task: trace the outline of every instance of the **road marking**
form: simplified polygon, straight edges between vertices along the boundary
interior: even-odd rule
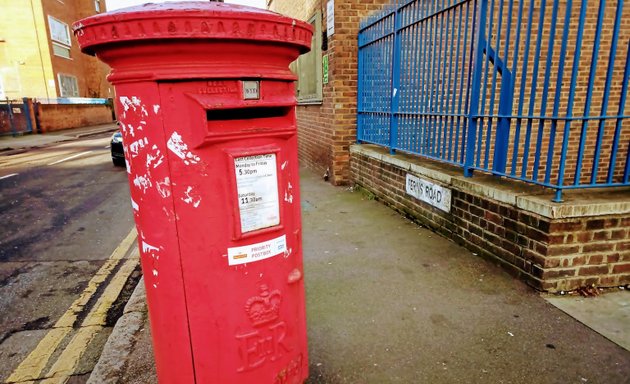
[[[49,379],[44,380],[39,384],[64,384],[74,372],[78,365],[79,361],[87,349],[94,337],[104,328],[107,314],[112,305],[116,300],[124,287],[128,279],[139,263],[139,251],[137,247],[113,277],[103,293],[82,324],[81,327],[57,359],[46,375]]]
[[[17,174],[19,173],[13,173],[11,174],[10,174],[0,177],[0,180],[9,178],[15,176],[19,175]]]
[[[65,383],[73,373],[76,368],[81,357],[93,339],[103,328],[102,326],[89,326],[80,328],[58,358],[49,371],[47,375],[48,379],[42,381],[41,384],[46,383]]]
[[[52,163],[49,163],[48,166],[50,166],[58,164],[81,156],[89,153],[93,152],[91,149],[90,151],[86,151],[69,157],[56,161]]]
[[[12,373],[6,381],[8,383],[13,383],[39,379],[43,370],[48,364],[51,357],[59,345],[73,329],[72,327],[78,316],[99,287],[107,278],[132,246],[138,235],[134,227],[127,236],[116,248],[102,267],[97,272],[88,283],[88,285],[79,298],[75,300],[68,310],[65,312],[34,349],[18,366]]]
[[[55,327],[72,327],[78,316],[100,285],[111,273],[125,255],[137,237],[136,231],[134,227],[124,240],[119,244],[105,264],[100,268],[90,281],[82,294],[60,318],[55,325]]]
[[[83,322],[81,326],[105,325],[107,313],[120,294],[128,279],[139,263],[139,250],[136,248],[130,256],[111,280],[95,305]]]
[[[47,364],[50,357],[64,338],[72,331],[72,327],[66,327],[62,328],[52,328],[39,343],[35,349],[30,353],[14,371],[6,381],[8,383],[12,383],[38,379],[41,373]]]
[[[48,378],[40,381],[39,384],[63,384],[67,381],[66,377],[56,377],[54,378]],[[19,384],[24,384],[22,383],[16,383]]]

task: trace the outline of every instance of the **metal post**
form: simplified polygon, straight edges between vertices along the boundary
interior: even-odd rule
[[[358,75],[357,88],[357,127],[356,142],[360,144],[363,137],[363,121],[362,117],[363,105],[363,86],[362,82],[365,81],[365,77],[362,71],[364,67],[362,64],[363,57],[365,56],[365,49],[361,47],[362,38],[362,34],[360,31],[357,37],[358,54],[357,61],[357,71]]]
[[[485,27],[487,16],[488,0],[481,0],[479,22],[478,35],[475,48],[476,50],[474,62],[474,72],[471,87],[471,101],[468,118],[469,124],[467,134],[466,153],[464,165],[464,175],[470,178],[473,174],[473,167],[478,121],[480,90],[482,71],[483,67],[482,63],[484,51],[485,33]]]
[[[397,6],[395,12],[393,13],[394,21],[394,39],[393,54],[392,77],[392,86],[390,116],[390,136],[389,145],[391,154],[395,154],[395,148],[397,143],[398,125],[398,117],[397,115],[399,107],[400,69],[400,50],[401,52],[400,44],[400,21],[399,12],[400,10]]]
[[[23,97],[23,111],[25,115],[26,119],[27,132],[32,134],[33,130],[33,127],[31,117],[31,112],[29,103],[29,99],[27,97]]]
[[[13,137],[17,136],[17,132],[16,130],[14,121],[13,116],[12,106],[11,102],[8,97],[6,100],[8,109],[9,122],[10,124],[12,135]]]

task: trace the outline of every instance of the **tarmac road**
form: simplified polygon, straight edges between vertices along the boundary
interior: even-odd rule
[[[36,378],[54,377],[43,382],[85,382],[116,319],[119,303],[126,301],[126,295],[139,275],[129,194],[125,169],[112,165],[108,147],[110,134],[100,135],[10,155],[0,153],[0,382],[25,382]]]

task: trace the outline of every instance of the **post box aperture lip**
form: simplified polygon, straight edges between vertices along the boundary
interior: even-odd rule
[[[278,117],[284,117],[291,112],[293,106],[241,106],[227,109],[210,109],[206,110],[206,117],[208,122],[217,121],[230,121],[260,119],[268,119]]]
[[[292,107],[286,106],[274,106],[270,107],[249,107],[222,109],[206,110],[207,125],[209,134],[231,133],[235,132],[246,133],[257,133],[268,132],[282,129],[285,130],[295,128],[294,124],[286,125],[286,118],[292,111]]]
[[[227,156],[227,168],[230,180],[229,186],[230,190],[228,194],[233,200],[233,240],[235,241],[284,230],[284,215],[282,207],[282,189],[285,184],[282,175],[282,165],[286,160],[282,160],[282,152],[280,147],[276,145],[266,145],[255,147],[244,147],[228,148],[224,150]],[[249,229],[243,225],[243,215],[256,215],[256,212],[244,212],[240,207],[246,204],[239,205],[241,198],[249,198],[273,198],[277,207],[277,222],[266,226],[252,225],[253,229]],[[239,169],[241,172],[241,178],[245,178],[250,177],[250,179],[257,177],[267,178],[274,181],[276,185],[275,192],[273,196],[264,191],[261,193],[267,195],[262,196],[260,191],[255,191],[252,196],[239,196],[244,192],[239,190],[239,185],[244,185],[239,179]],[[258,157],[263,158],[270,155],[273,156],[274,165],[273,170],[273,175],[259,175],[255,173],[246,174],[245,168],[238,168],[239,162],[244,166],[243,159],[248,158],[253,162]],[[249,169],[250,172],[259,171],[256,169]],[[271,203],[262,201],[261,204]],[[268,172],[270,167],[265,167]],[[253,186],[254,191],[256,187],[257,186]]]
[[[193,137],[190,144],[197,148],[224,141],[250,139],[254,137],[264,137],[269,136],[286,138],[297,134],[294,91],[292,83],[275,79],[263,79],[255,80],[259,87],[259,99],[246,99],[241,86],[244,81],[254,81],[247,79],[225,79],[201,79],[196,81],[182,82],[165,81],[160,83],[177,94],[176,99],[181,101],[187,108],[188,115],[198,126],[206,129],[192,129]]]

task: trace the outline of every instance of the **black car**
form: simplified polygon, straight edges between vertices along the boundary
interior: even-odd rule
[[[119,130],[112,135],[111,142],[111,153],[112,161],[115,166],[126,166],[124,154],[122,134]]]

